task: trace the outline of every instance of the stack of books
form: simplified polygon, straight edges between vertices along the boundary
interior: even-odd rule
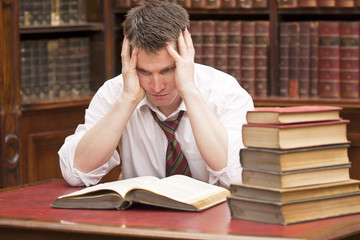
[[[241,163],[243,167],[242,177],[243,183],[233,183],[230,188],[232,194],[227,198],[232,217],[242,219],[282,225],[356,213],[360,213],[360,196],[359,185],[360,181],[351,179],[349,173],[350,163],[347,152],[349,145],[346,128],[349,121],[340,118],[340,112],[341,108],[329,106],[299,106],[291,107],[264,109],[248,112],[247,117],[248,124],[243,126],[243,142],[246,147],[240,151]]]

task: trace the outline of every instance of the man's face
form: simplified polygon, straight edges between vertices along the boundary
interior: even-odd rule
[[[179,105],[181,101],[181,98],[176,88],[175,79],[175,73],[176,67],[174,59],[170,56],[165,48],[164,48],[156,54],[150,54],[140,49],[138,55],[137,68],[137,72],[141,86],[145,91],[150,101],[159,108],[160,111],[166,115],[170,115]]]

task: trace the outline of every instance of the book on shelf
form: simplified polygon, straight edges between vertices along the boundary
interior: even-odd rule
[[[79,24],[87,22],[86,15],[86,0],[35,0],[31,1],[25,0],[19,0],[19,25],[22,26],[44,26],[42,25],[53,26],[71,24]]]
[[[267,97],[267,90],[268,68],[268,58],[269,34],[270,26],[269,21],[256,21],[255,26],[255,96],[260,97]]]
[[[355,192],[359,190],[360,180],[351,179],[344,181],[312,185],[300,187],[286,188],[275,188],[258,186],[241,183],[234,183],[230,185],[231,196],[235,196],[269,201],[280,202],[292,201],[306,199],[322,197],[335,195]]]
[[[279,36],[280,34],[279,45],[279,77],[279,91],[280,96],[284,97],[288,97],[289,81],[289,61],[290,55],[289,50],[290,42],[288,26],[290,24],[286,22],[280,22],[280,28],[279,26],[280,31]]]
[[[298,63],[299,63],[298,75],[299,87],[298,94],[300,98],[306,98],[310,97],[310,88],[311,56],[311,23],[307,21],[303,22],[299,22],[299,59]]]
[[[242,21],[230,21],[229,24],[228,48],[228,73],[237,79],[238,82],[241,83],[241,37],[242,25]]]
[[[230,208],[231,216],[236,218],[274,224],[279,224],[286,225],[295,223],[308,221],[352,214],[359,213],[360,211],[360,191],[355,191],[355,192],[333,195],[321,197],[290,201],[269,201],[257,199],[234,196],[228,197],[228,203]]]
[[[350,178],[349,173],[350,163],[346,164],[314,168],[310,168],[298,170],[286,171],[268,171],[256,169],[247,168],[243,168],[242,177],[242,182],[245,184],[267,187],[276,188],[289,188],[312,185],[343,181],[349,180]]]
[[[359,68],[360,64],[359,51],[359,27],[360,25],[358,21],[351,21],[347,22],[343,21],[340,24],[340,92],[341,98],[359,98],[359,77],[360,73]]]
[[[241,44],[241,85],[251,96],[255,96],[255,58],[256,36],[256,21],[242,21]]]
[[[281,107],[269,108],[263,108],[257,109],[253,111],[248,111],[246,118],[248,123],[257,123],[280,124],[284,124],[306,122],[336,120],[340,120],[340,113],[341,107],[334,106],[316,105],[304,105],[302,106]]]
[[[318,96],[322,98],[340,98],[340,21],[319,21],[318,26],[318,65]]]
[[[288,25],[289,47],[289,61],[288,94],[289,97],[299,97],[299,69],[300,43],[299,45],[300,39],[299,22],[289,22]]]
[[[228,72],[228,51],[229,21],[216,21],[215,24],[215,68],[224,72]]]
[[[226,197],[230,195],[229,190],[218,186],[209,184],[183,175],[174,175],[161,179],[151,176],[147,176],[139,177],[100,184],[90,187],[65,195],[59,197],[50,205],[55,208],[74,208],[97,209],[114,209],[123,210],[129,208],[134,202],[138,203],[152,205],[172,209],[188,211],[202,211],[220,203],[226,201]]]
[[[345,164],[349,163],[347,150],[348,151],[349,144],[342,144],[334,145],[329,145],[318,147],[301,148],[297,149],[285,150],[254,148],[244,148],[240,150],[240,158],[241,164],[244,168],[257,169],[265,171],[291,171],[309,168],[314,168]]]
[[[243,142],[246,147],[248,147],[278,149],[289,149],[337,144],[341,144],[348,143],[346,131],[347,123],[350,121],[341,119],[342,120],[316,122],[293,124],[286,124],[281,125],[277,124],[264,124],[248,123],[243,126]]]
[[[355,0],[336,0],[336,6],[339,7],[355,7]]]
[[[313,97],[317,97],[318,95],[318,68],[317,64],[318,62],[318,23],[316,22],[310,22],[310,38],[311,42],[310,51],[310,96]]]
[[[317,6],[320,7],[336,7],[336,1],[338,0],[317,0]]]

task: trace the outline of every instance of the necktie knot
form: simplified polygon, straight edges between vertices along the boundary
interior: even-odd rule
[[[161,128],[166,136],[168,140],[168,141],[173,142],[175,138],[175,132],[179,125],[181,119],[184,113],[184,111],[180,111],[177,118],[178,119],[166,121],[161,121],[158,117],[155,112],[151,111],[152,114],[155,120]]]

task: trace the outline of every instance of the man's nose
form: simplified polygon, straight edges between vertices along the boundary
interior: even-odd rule
[[[162,80],[161,76],[157,74],[153,74],[151,83],[151,87],[154,92],[160,92],[164,89],[165,85],[163,80]]]

